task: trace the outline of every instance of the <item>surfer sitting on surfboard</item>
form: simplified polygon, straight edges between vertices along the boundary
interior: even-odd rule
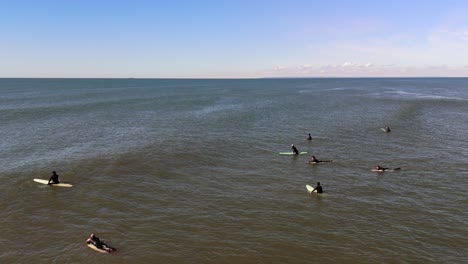
[[[307,138],[305,139],[311,141],[312,139],[311,134],[309,133]]]
[[[320,182],[317,182],[317,184],[315,188],[311,191],[311,193],[315,191],[317,191],[317,193],[323,193],[323,190],[321,184],[320,186]]]
[[[315,163],[313,164],[317,163],[328,162],[332,162],[332,160],[319,160],[314,156],[312,156],[311,160],[306,163]]]
[[[54,174],[50,177],[50,178],[48,182],[48,184],[58,184],[59,182],[59,176],[56,172],[56,171],[51,172]]]
[[[298,155],[299,153],[298,149],[294,146],[294,143],[293,145],[292,143],[291,148],[293,152],[293,154]]]
[[[104,250],[108,252],[109,253],[113,251],[116,251],[116,249],[107,245],[105,242],[100,240],[95,234],[91,234],[89,238],[86,241],[87,244],[93,244],[96,248]]]

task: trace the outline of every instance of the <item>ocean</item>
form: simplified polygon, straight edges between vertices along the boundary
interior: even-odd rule
[[[0,172],[1,214],[0,263],[276,263],[468,263],[468,245],[468,78],[356,78],[286,79],[0,79]],[[108,256],[89,249],[84,242],[92,232],[119,251]],[[33,182],[34,178],[48,179],[55,170],[63,181],[73,184],[72,188],[51,187]],[[324,195],[308,194],[304,185],[314,185],[319,181],[325,191]],[[290,150],[291,143],[308,155],[286,156],[277,153]],[[312,155],[333,162],[311,165],[306,163]],[[390,168],[401,167],[401,171],[371,172],[376,165]],[[388,134],[380,129],[386,125],[393,129]],[[305,141],[309,132],[313,141]]]

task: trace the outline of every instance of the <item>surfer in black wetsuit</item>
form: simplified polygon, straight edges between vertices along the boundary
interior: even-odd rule
[[[375,169],[376,171],[380,171],[383,172],[389,169],[390,168],[384,168],[380,166],[376,166]]]
[[[385,132],[390,132],[391,131],[389,127],[390,126],[386,126],[384,129]]]
[[[48,184],[58,184],[59,182],[59,176],[56,172],[56,171],[51,172],[54,174],[50,177]]]
[[[293,154],[298,155],[299,153],[298,149],[294,146],[294,143],[293,145],[292,143],[291,148],[293,152]]]
[[[323,193],[323,190],[321,184],[320,186],[320,181],[319,183],[318,181],[316,186],[312,191],[313,193],[316,189],[317,193]]]
[[[380,166],[376,166],[374,170],[373,168],[373,171],[384,172],[388,170],[389,171],[397,171],[402,169],[399,167],[391,169],[392,168],[384,168]]]
[[[307,138],[306,139],[306,140],[311,141],[312,139],[311,134],[309,133]]]
[[[328,162],[332,162],[332,160],[319,160],[315,158],[317,157],[313,156],[312,156],[311,160],[306,163],[317,163]]]
[[[312,156],[311,160],[307,163],[318,163],[322,161],[319,161],[318,158],[317,160],[315,156]]]
[[[93,244],[96,248],[104,250],[108,252],[109,253],[113,251],[116,251],[116,249],[107,245],[105,242],[100,240],[95,234],[91,234],[89,238],[86,241],[87,244]]]

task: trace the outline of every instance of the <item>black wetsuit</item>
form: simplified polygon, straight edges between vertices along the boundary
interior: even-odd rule
[[[297,155],[298,153],[299,155],[299,152],[295,146],[292,146],[293,153]]]
[[[97,237],[95,236],[91,239],[90,239],[88,243],[90,243],[97,247],[98,248],[103,249],[103,247],[104,243],[100,241],[101,240]]]
[[[49,182],[50,184],[52,180],[53,185],[54,184],[58,184],[59,182],[59,176],[58,174],[54,174],[50,177]]]
[[[91,243],[98,248],[101,249],[108,251],[108,252],[115,251],[116,249],[107,245],[107,244],[102,241],[96,236],[95,236],[88,242],[87,242],[88,244]]]
[[[318,193],[323,193],[323,190],[321,186],[319,185],[320,186],[316,186],[315,189],[317,192]]]

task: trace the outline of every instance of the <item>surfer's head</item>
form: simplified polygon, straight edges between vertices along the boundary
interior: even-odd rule
[[[320,182],[317,182],[317,186],[321,185],[320,184]]]

